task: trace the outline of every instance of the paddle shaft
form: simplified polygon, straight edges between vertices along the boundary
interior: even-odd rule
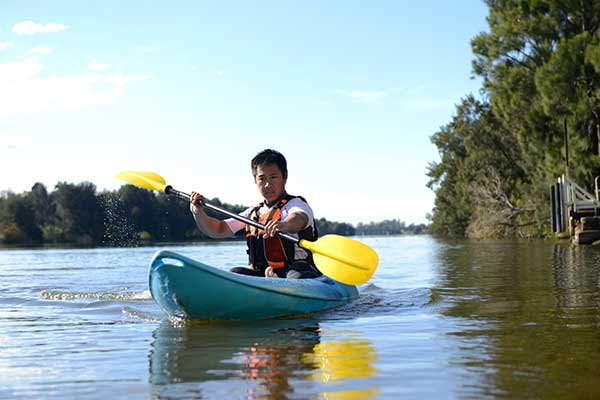
[[[299,239],[289,234],[278,232],[278,236],[293,243],[313,253],[315,263],[324,275],[343,283],[353,285],[364,283],[371,277],[378,263],[378,257],[374,250],[366,245],[346,237],[335,235],[326,235],[315,241],[308,241],[304,239]],[[121,171],[116,177],[138,187],[146,189],[155,190],[178,197],[188,202],[192,199],[189,194],[174,189],[166,184],[164,178],[154,172],[146,171]],[[227,216],[233,219],[240,221],[249,226],[264,230],[265,226],[256,221],[250,219],[220,208],[202,200],[200,205],[211,210]]]
[[[207,208],[225,215],[229,217],[240,221],[260,229],[264,230],[265,226],[258,222],[235,213],[228,211],[217,206],[211,204],[203,200],[201,203],[203,207]],[[189,194],[177,190],[169,185],[165,187],[164,192],[169,195],[173,195],[182,199],[189,202],[191,197]],[[299,239],[293,236],[280,232],[276,232],[280,237],[295,243],[299,243]]]

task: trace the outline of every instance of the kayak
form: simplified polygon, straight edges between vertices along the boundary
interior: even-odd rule
[[[176,318],[194,320],[250,320],[274,318],[311,313],[326,310],[346,304],[359,296],[355,286],[343,284],[324,276],[312,279],[289,279],[256,277],[237,274],[214,267],[189,258],[174,252],[162,250],[156,253],[151,262],[149,274],[149,285],[152,296],[168,315]]]

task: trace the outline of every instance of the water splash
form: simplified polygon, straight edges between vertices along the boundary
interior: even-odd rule
[[[73,292],[51,291],[45,291],[39,294],[41,299],[48,300],[53,300],[66,301],[84,299],[116,300],[143,301],[153,299],[149,290],[146,290],[142,292]]]
[[[103,197],[101,203],[104,209],[104,226],[105,230],[103,238],[103,244],[110,247],[137,247],[139,244],[139,236],[133,224],[129,218],[123,202],[116,194],[110,194]]]
[[[146,322],[159,322],[163,319],[163,315],[159,313],[159,315],[143,311],[129,307],[123,307],[122,312],[123,315],[129,318]]]

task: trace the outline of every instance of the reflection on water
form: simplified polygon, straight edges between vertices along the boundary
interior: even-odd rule
[[[352,331],[336,331],[331,333],[335,336],[335,341],[318,343],[314,347],[311,352],[304,354],[304,360],[315,367],[312,378],[331,387],[344,383],[348,380],[370,378],[376,374],[377,370],[372,364],[378,359],[371,342]],[[328,399],[370,399],[380,392],[376,386],[372,386],[363,389],[355,390],[329,391],[321,393],[322,397]]]
[[[245,391],[247,399],[296,398],[315,397],[327,399],[369,399],[378,393],[378,388],[360,380],[373,377],[377,370],[372,365],[378,359],[371,342],[352,331],[330,331],[324,340],[319,322],[312,320],[278,320],[249,323],[195,323],[164,320],[154,332],[149,357],[149,378],[154,398],[204,398],[209,395],[215,398],[239,397],[239,393]],[[219,381],[228,381],[231,385],[214,384]]]
[[[557,289],[557,307],[564,309],[571,309],[575,308],[584,309],[587,307],[591,307],[595,308],[599,306],[597,291],[600,286],[600,252],[594,248],[570,247],[555,245],[553,251],[555,284]]]
[[[475,243],[463,242],[462,246],[449,246],[438,252],[440,271],[438,289],[448,301],[449,307],[442,311],[444,315],[457,319],[459,329],[452,334],[461,339],[461,354],[452,361],[483,377],[479,386],[464,390],[479,395],[528,398],[600,398],[600,387],[595,383],[600,363],[600,292],[599,288],[600,266],[600,249],[591,247],[576,247],[560,244],[552,246],[542,242],[519,242]]]
[[[24,250],[0,252],[0,271],[4,279],[0,291],[0,398],[37,399],[90,398],[163,399],[238,399],[242,398],[333,399],[492,399],[575,399],[600,398],[600,385],[595,384],[600,366],[600,247],[576,247],[544,241],[516,242],[438,241],[429,237],[368,238],[381,257],[379,269],[368,285],[362,285],[360,298],[344,307],[306,319],[212,324],[175,323],[164,319],[164,313],[147,295],[147,263],[155,249]],[[243,245],[230,243],[170,249],[225,267],[238,262],[230,255]]]

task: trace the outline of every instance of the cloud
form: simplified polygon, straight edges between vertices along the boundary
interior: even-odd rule
[[[0,154],[5,153],[11,152],[15,152],[22,148],[23,140],[22,138],[19,138],[9,133],[0,137]]]
[[[139,75],[126,75],[122,72],[118,72],[112,74],[105,77],[105,81],[119,86],[123,86],[131,82],[147,80],[148,78],[147,76]]]
[[[10,144],[10,143],[8,144],[0,144],[0,150],[12,151],[16,151],[17,150],[17,146],[14,144]]]
[[[0,51],[5,50],[11,47],[14,44],[11,42],[0,42]]]
[[[34,58],[31,58],[23,61],[0,64],[0,84],[4,84],[8,85],[12,83],[25,81],[31,79],[43,69],[43,65]]]
[[[54,33],[66,30],[67,28],[64,24],[50,23],[43,24],[35,23],[31,21],[26,21],[15,24],[12,28],[12,32],[18,35],[31,35],[39,33]]]
[[[52,53],[52,49],[47,47],[35,47],[37,48],[33,48],[28,51],[28,54],[37,55],[48,55]]]
[[[386,93],[383,91],[357,91],[341,90],[337,90],[336,93],[359,101],[371,103],[376,102],[386,96]]]
[[[33,144],[29,137],[22,135],[13,134],[9,133],[3,133],[3,135],[0,135],[0,153],[16,152]]]
[[[125,85],[131,82],[143,80],[146,76],[128,75],[119,72],[109,75],[84,73],[71,76],[44,75],[44,65],[33,58],[0,64],[0,112],[0,116],[41,112],[78,110],[95,105],[110,103],[123,94]]]
[[[116,64],[102,63],[95,61],[93,61],[88,64],[88,68],[90,71],[97,72],[102,72],[106,71],[106,70],[114,67],[118,67],[120,65]]]

